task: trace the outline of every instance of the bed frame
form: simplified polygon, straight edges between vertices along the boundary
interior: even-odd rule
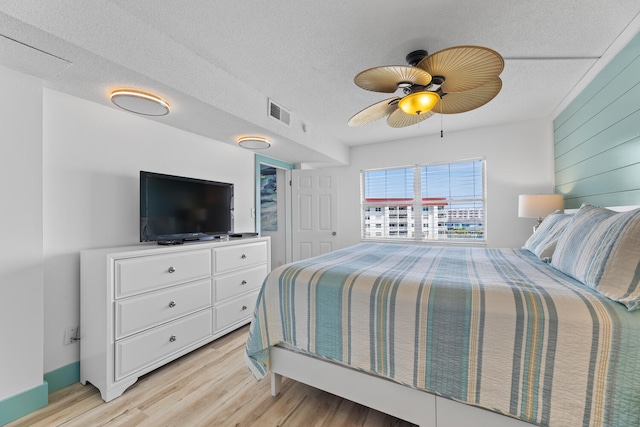
[[[282,378],[286,377],[325,391],[379,411],[424,427],[530,427],[534,425],[523,421],[478,407],[462,403],[416,389],[342,365],[320,359],[298,352],[276,346],[270,349],[271,375],[271,395],[276,396],[280,391]],[[640,206],[617,206],[608,208],[620,212],[631,210]],[[578,209],[571,209],[566,212],[574,212]]]
[[[271,372],[271,395],[276,396],[280,391],[281,382],[283,377],[289,378],[418,425],[424,427],[531,427],[531,424],[477,407],[461,403],[402,385],[398,383],[341,365],[277,346],[270,349]]]

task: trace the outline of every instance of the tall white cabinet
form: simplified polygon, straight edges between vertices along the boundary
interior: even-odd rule
[[[245,324],[250,322],[261,285],[270,268],[270,237],[255,237],[193,243],[176,246],[139,245],[128,247],[87,250],[81,252],[81,350],[80,371],[82,384],[89,382],[99,389],[103,400],[109,401],[119,396],[141,376]]]

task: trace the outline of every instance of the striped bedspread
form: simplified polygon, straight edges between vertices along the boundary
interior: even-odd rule
[[[412,387],[516,417],[538,425],[556,427],[587,426],[626,427],[640,425],[640,311],[629,312],[620,304],[607,299],[522,250],[364,243],[275,269],[266,280],[258,300],[246,348],[247,364],[258,379],[269,370],[269,348],[282,342],[306,352],[388,378]]]

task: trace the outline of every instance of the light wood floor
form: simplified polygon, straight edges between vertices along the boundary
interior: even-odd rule
[[[281,394],[271,397],[268,377],[257,383],[244,363],[243,357],[248,325],[140,378],[140,379],[120,397],[106,403],[101,400],[98,390],[91,385],[74,384],[51,394],[48,406],[11,423],[6,427],[31,426],[76,426],[80,427],[95,426],[266,426],[298,427],[325,426],[409,427],[413,424],[408,423],[288,379],[283,380]]]

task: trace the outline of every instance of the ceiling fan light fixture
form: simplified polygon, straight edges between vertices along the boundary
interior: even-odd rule
[[[242,147],[248,149],[266,149],[271,146],[271,142],[267,138],[258,136],[245,136],[237,139],[237,143]]]
[[[117,106],[125,110],[139,114],[151,116],[160,116],[167,115],[170,110],[170,106],[168,102],[159,96],[152,93],[136,89],[117,89],[112,92],[110,96],[111,101]]]
[[[349,126],[360,126],[385,117],[389,126],[399,128],[414,125],[436,114],[456,114],[472,110],[485,104],[497,96],[502,86],[502,81],[499,77],[504,68],[504,60],[498,52],[482,46],[463,45],[447,48],[430,55],[424,50],[411,52],[406,58],[408,66],[380,66],[367,69],[357,74],[354,79],[355,84],[363,89],[376,92],[391,93],[401,90],[405,96],[393,98],[375,103],[355,114],[348,122]]]
[[[440,97],[437,93],[428,91],[423,91],[410,94],[406,96],[399,101],[398,106],[404,113],[412,115],[417,115],[425,113],[434,108],[436,104],[440,101]]]

